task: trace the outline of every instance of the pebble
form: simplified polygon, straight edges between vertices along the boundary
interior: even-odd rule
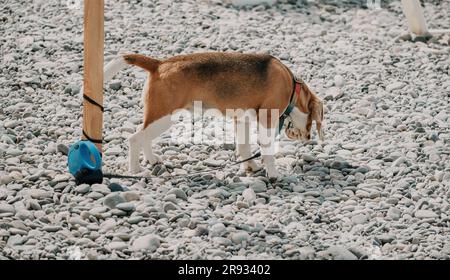
[[[7,246],[9,247],[13,247],[18,245],[22,245],[25,242],[26,238],[19,235],[13,235],[9,237],[7,241]]]
[[[173,188],[175,189],[171,189],[168,193],[169,194],[175,194],[176,197],[183,200],[187,201],[188,199],[188,198],[185,192],[182,190],[178,188]]]
[[[8,175],[3,175],[5,176],[0,176],[0,186],[2,185],[6,185],[12,182],[14,179],[13,177]]]
[[[224,161],[218,160],[208,159],[203,162],[206,166],[213,167],[218,167],[222,166],[223,162]]]
[[[391,92],[395,90],[401,89],[406,85],[402,82],[394,82],[386,86],[386,90],[389,92]]]
[[[267,187],[265,183],[261,181],[257,180],[249,185],[250,188],[256,193],[260,193],[265,192],[267,191]]]
[[[54,233],[52,232],[55,232],[59,231],[63,228],[60,226],[56,226],[48,225],[50,226],[44,226],[42,229],[45,231]]]
[[[156,201],[153,199],[152,195],[145,195],[143,196],[142,196],[141,200],[148,206],[152,206],[156,205]]]
[[[111,192],[122,192],[124,191],[123,187],[119,184],[115,183],[111,183],[108,185],[108,189],[109,188]]]
[[[254,202],[256,199],[257,198],[256,195],[255,191],[251,188],[248,188],[243,191],[242,195],[245,201],[249,202],[250,203]]]
[[[230,239],[222,237],[215,237],[211,240],[213,240],[213,242],[219,245],[226,246],[230,246],[234,243]]]
[[[430,218],[436,218],[439,216],[436,213],[430,210],[417,210],[414,215],[415,217],[423,219]]]
[[[356,260],[358,259],[354,254],[344,247],[340,246],[333,246],[331,247],[325,251],[325,253],[331,256],[335,260]]]
[[[59,152],[66,156],[67,156],[69,152],[69,148],[66,145],[62,144],[58,144],[56,147],[57,152]]]
[[[354,216],[351,219],[352,223],[356,225],[359,224],[363,224],[367,223],[368,220],[366,215],[362,214],[358,214]]]
[[[334,82],[335,86],[341,88],[344,84],[344,78],[340,75],[336,75],[334,78]]]
[[[140,200],[140,196],[141,197],[139,193],[134,191],[126,191],[128,192],[124,192],[120,195],[128,202],[132,201],[136,201]]]
[[[85,221],[79,217],[72,217],[68,219],[68,223],[72,225],[87,226],[89,223]]]
[[[125,242],[117,241],[112,241],[114,242],[111,242],[106,246],[109,250],[113,251],[114,250],[120,251],[124,250],[128,248],[128,246]]]
[[[116,205],[116,208],[126,212],[133,212],[136,208],[135,204],[131,202],[127,202],[125,203],[120,203]]]
[[[390,207],[387,213],[387,217],[388,217],[392,220],[397,221],[399,220],[401,216],[401,212],[398,208],[394,207]]]
[[[115,208],[118,204],[125,203],[126,201],[119,193],[115,192],[110,194],[109,194],[104,198],[103,205],[104,205],[112,209]]]
[[[23,152],[21,150],[17,149],[9,149],[11,150],[7,150],[6,153],[7,155],[15,157],[22,155]]]
[[[249,240],[250,236],[246,231],[240,231],[232,233],[230,238],[234,244],[240,244]]]
[[[130,217],[128,220],[128,223],[133,224],[137,224],[144,220],[145,219],[141,216],[132,216],[134,217]]]
[[[151,234],[139,237],[133,241],[132,248],[133,251],[144,251],[155,252],[160,246],[160,240],[159,236],[152,234]]]
[[[33,198],[38,200],[46,198],[51,198],[53,196],[52,193],[44,190],[38,189],[31,189],[27,191],[27,194]]]
[[[337,100],[343,96],[344,94],[343,90],[342,92],[338,87],[332,87],[328,89],[325,94],[324,100]]]
[[[18,219],[23,220],[33,220],[34,218],[33,214],[30,211],[26,210],[19,210],[18,212],[17,210],[16,216]]]
[[[396,238],[394,235],[390,234],[381,234],[383,235],[378,235],[376,238],[380,241],[382,245],[384,244],[393,242]]]
[[[93,184],[91,187],[91,191],[93,192],[97,192],[103,194],[103,195],[107,195],[111,193],[111,190],[106,185],[102,184]]]
[[[122,84],[121,81],[117,80],[113,80],[115,81],[111,81],[109,85],[110,88],[114,90],[118,90],[122,88]]]
[[[163,211],[166,212],[173,210],[177,210],[178,208],[174,203],[170,202],[165,202],[163,206]]]
[[[13,214],[15,213],[15,209],[13,205],[8,204],[0,202],[0,214],[3,213],[13,213]]]
[[[86,184],[82,184],[75,187],[75,192],[78,193],[83,194],[88,193],[91,189],[90,185]]]
[[[293,186],[293,187],[292,191],[295,192],[301,193],[305,192],[306,189],[305,188],[303,185],[297,185]]]
[[[214,237],[217,236],[222,236],[225,232],[226,227],[225,226],[224,224],[219,222],[211,226],[209,232],[210,236]]]
[[[89,214],[94,215],[96,215],[104,213],[108,211],[108,207],[102,206],[98,206],[100,207],[95,207],[89,210]]]
[[[99,234],[100,233],[102,233],[107,232],[115,228],[117,224],[115,220],[113,219],[107,219],[109,220],[105,220],[100,226]]]
[[[312,162],[316,160],[316,159],[313,155],[309,154],[304,154],[303,153],[302,158],[305,162]]]
[[[406,157],[401,157],[397,158],[392,164],[391,167],[395,167],[399,166],[403,163],[407,161]]]

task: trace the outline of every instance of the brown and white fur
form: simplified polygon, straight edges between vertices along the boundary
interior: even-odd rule
[[[116,73],[130,65],[134,65],[146,70],[149,74],[143,91],[144,113],[142,129],[129,138],[129,171],[133,173],[140,173],[139,155],[142,148],[146,160],[152,164],[162,161],[152,150],[152,141],[171,126],[171,115],[175,110],[192,106],[193,101],[200,101],[208,107],[216,108],[225,114],[226,109],[254,109],[257,113],[261,109],[267,109],[268,115],[265,121],[258,118],[259,122],[265,127],[271,128],[274,118],[279,118],[279,114],[272,117],[270,109],[278,109],[280,114],[287,108],[293,89],[292,72],[278,60],[267,54],[250,54],[210,52],[176,56],[163,61],[137,54],[120,55],[106,65],[104,75],[105,81],[110,80]],[[308,88],[307,84],[302,83],[300,96],[290,117],[293,127],[286,129],[286,134],[289,138],[302,141],[309,140],[312,121],[316,122],[319,138],[323,138],[323,131],[321,127],[323,118],[323,102]],[[264,164],[269,178],[274,178],[278,177],[273,155],[266,155],[262,151]],[[237,150],[242,159],[251,157],[250,143],[237,144]],[[256,172],[259,168],[253,160],[245,163],[246,168]],[[247,136],[237,132],[237,143],[244,143],[238,140]]]

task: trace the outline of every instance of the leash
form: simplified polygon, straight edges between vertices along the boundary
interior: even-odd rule
[[[229,165],[223,164],[222,165],[217,167],[188,174],[184,174],[172,175],[171,174],[164,176],[158,176],[154,175],[148,176],[124,175],[117,174],[111,173],[104,173],[103,176],[105,178],[110,178],[131,179],[146,179],[159,178],[163,179],[167,178],[171,179],[175,179],[179,177],[188,177],[213,171],[225,168],[227,166],[233,166],[241,164],[259,157],[261,156],[261,152],[257,152],[257,153],[250,157],[246,159],[239,161],[233,163]]]
[[[296,105],[297,100],[300,99],[301,87],[302,84],[304,83],[302,79],[299,78],[292,74],[292,71],[291,73],[293,76],[293,88],[289,102],[287,107],[284,111],[280,116],[279,118],[278,135],[281,134],[282,129],[284,125],[285,120],[289,118],[291,113],[295,107]],[[288,122],[288,127],[292,127],[292,122]]]

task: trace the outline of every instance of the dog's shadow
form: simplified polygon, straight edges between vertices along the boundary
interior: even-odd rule
[[[345,200],[356,192],[358,184],[362,183],[370,170],[368,167],[357,165],[337,156],[330,155],[328,158],[312,158],[298,160],[293,163],[289,172],[281,172],[283,175],[275,182],[270,185],[275,188],[279,187],[282,191],[290,193],[297,193],[301,194],[308,200],[321,204],[325,201],[331,201],[338,202]]]

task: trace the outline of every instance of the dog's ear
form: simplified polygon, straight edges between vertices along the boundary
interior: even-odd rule
[[[310,111],[312,120],[316,122],[316,126],[318,134],[319,139],[324,142],[324,131],[322,125],[323,125],[324,113],[324,108],[323,103],[318,97],[314,97],[311,103]]]
[[[302,90],[300,91],[300,95],[299,99],[298,104],[300,111],[305,112],[303,113],[310,112],[310,104],[313,100],[312,99],[312,94],[310,90],[306,85],[307,84],[302,83]]]
[[[310,113],[311,120],[316,122],[316,126],[319,139],[324,142],[324,132],[323,128],[324,110],[323,101],[307,87],[306,87],[309,97],[308,109]]]

